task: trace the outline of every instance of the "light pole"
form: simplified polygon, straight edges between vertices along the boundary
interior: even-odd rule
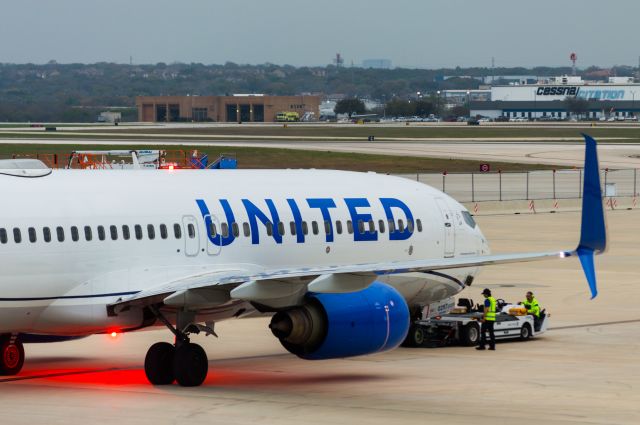
[[[386,95],[384,94],[382,94],[383,108],[383,118],[386,119]]]
[[[470,99],[470,91],[468,90],[466,91],[467,99],[467,107],[469,111],[469,117],[471,117]]]
[[[436,112],[438,115],[438,116],[442,115],[440,113],[440,90],[437,90],[436,108]]]

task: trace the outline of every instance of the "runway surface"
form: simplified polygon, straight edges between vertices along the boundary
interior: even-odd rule
[[[0,143],[9,144],[46,144],[55,145],[64,144],[78,146],[83,144],[98,145],[115,145],[128,147],[161,145],[166,146],[229,146],[290,149],[375,154],[414,157],[432,157],[466,159],[481,162],[496,161],[582,167],[584,158],[584,145],[579,137],[573,141],[557,142],[532,139],[516,142],[453,140],[405,141],[384,142],[334,141],[329,140],[319,141],[293,140],[289,141],[255,141],[188,139],[177,137],[158,140],[125,139],[101,140],[91,139],[87,140],[77,139],[0,138]],[[607,142],[599,144],[600,166],[612,168],[640,168],[640,144]]]
[[[96,336],[74,342],[26,346],[28,359],[20,377],[0,379],[0,410],[5,424],[81,424],[92,423],[163,424],[170,423],[201,424],[376,424],[403,423],[486,424],[521,423],[568,424],[637,424],[640,420],[640,312],[638,305],[640,286],[637,264],[640,211],[608,211],[611,251],[596,260],[601,294],[591,302],[577,259],[487,267],[465,295],[479,301],[481,288],[490,287],[496,297],[518,301],[531,289],[551,315],[552,330],[533,341],[500,343],[496,352],[481,352],[464,347],[404,349],[366,357],[314,362],[300,360],[284,351],[266,327],[268,319],[245,319],[220,323],[216,328],[221,339],[196,337],[209,354],[209,374],[205,385],[199,388],[153,387],[146,383],[142,366],[146,349],[155,341],[171,339],[168,331],[129,333],[115,338]],[[578,238],[579,213],[492,216],[478,217],[479,224],[491,242],[493,251],[539,251],[573,248]]]

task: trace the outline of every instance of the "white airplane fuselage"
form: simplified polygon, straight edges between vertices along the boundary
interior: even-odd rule
[[[134,308],[109,316],[106,306],[164,282],[215,270],[241,270],[254,272],[322,265],[336,265],[484,255],[490,253],[485,238],[469,217],[464,207],[447,195],[426,185],[401,178],[370,173],[312,170],[250,170],[100,171],[55,170],[48,176],[33,178],[0,175],[0,333],[22,333],[64,335],[82,335],[143,327],[141,311]],[[460,292],[477,272],[476,267],[447,270],[442,273],[411,273],[381,277],[381,281],[396,287],[410,306],[440,300]],[[198,320],[219,321],[254,311],[250,303],[232,298],[198,314]],[[390,220],[395,228],[390,234]]]

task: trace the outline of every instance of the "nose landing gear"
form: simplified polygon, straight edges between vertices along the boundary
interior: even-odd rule
[[[145,373],[150,383],[154,385],[168,385],[176,381],[179,385],[188,387],[201,385],[207,376],[208,368],[208,361],[206,353],[201,346],[190,342],[188,335],[192,331],[199,332],[199,327],[192,325],[193,315],[186,312],[178,312],[178,328],[174,327],[155,306],[150,308],[154,315],[174,333],[176,341],[174,345],[164,342],[160,342],[151,346],[145,358]],[[179,326],[186,322],[187,326]]]

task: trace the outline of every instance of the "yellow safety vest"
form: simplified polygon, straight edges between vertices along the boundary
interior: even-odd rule
[[[534,297],[531,302],[525,299],[524,303],[523,301],[523,305],[527,310],[527,314],[530,314],[538,318],[539,318],[540,314],[540,309],[539,304],[536,298]]]
[[[490,303],[488,310],[485,310],[484,317],[485,321],[495,321],[496,319],[496,299],[491,296],[490,296],[486,298],[488,299]]]

